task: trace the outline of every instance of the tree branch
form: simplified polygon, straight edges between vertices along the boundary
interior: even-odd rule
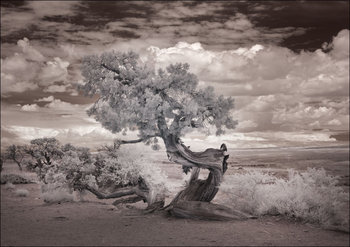
[[[162,99],[166,101],[175,109],[183,109],[183,106],[174,99],[168,95],[163,91],[162,91],[159,93]]]
[[[122,78],[120,75],[120,71],[115,69],[111,68],[105,64],[103,63],[102,62],[101,66],[106,69],[110,71],[115,73],[117,75],[113,77],[115,78],[113,79],[118,79],[121,83],[125,85],[129,85],[130,83],[130,81],[125,78]]]
[[[118,198],[124,196],[135,194],[135,188],[137,187],[128,187],[119,189],[119,190],[108,195],[104,195],[104,194],[91,187],[87,185],[83,188],[89,191],[95,195],[99,199],[105,199]]]
[[[115,206],[119,204],[130,203],[135,203],[139,201],[144,200],[144,198],[140,196],[136,195],[131,196],[126,198],[122,198],[115,200],[112,204]]]
[[[161,137],[160,134],[154,134],[156,135],[151,135],[144,137],[146,138],[141,138],[133,140],[117,140],[121,146],[122,143],[123,144],[133,144],[141,142],[146,140],[150,138],[157,137]]]
[[[107,66],[106,64],[102,63],[101,66],[106,69],[119,75],[120,71],[114,69]]]

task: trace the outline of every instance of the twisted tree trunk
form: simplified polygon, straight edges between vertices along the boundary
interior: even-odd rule
[[[241,212],[236,211],[224,206],[210,203],[217,193],[224,174],[227,169],[227,160],[229,156],[226,153],[227,149],[225,144],[221,145],[220,149],[208,149],[203,152],[192,152],[191,150],[181,143],[180,139],[170,134],[165,141],[169,160],[193,169],[190,180],[187,187],[178,193],[171,203],[165,208],[170,214],[178,217],[202,219],[213,219],[217,220],[238,219],[249,218],[249,216]],[[206,180],[198,179],[200,168],[209,170],[209,174]]]

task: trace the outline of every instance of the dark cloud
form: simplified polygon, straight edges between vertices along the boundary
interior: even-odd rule
[[[47,11],[52,3],[48,2],[43,3],[48,6],[41,11],[40,2],[11,4],[10,2],[4,2],[2,21],[4,21],[6,31],[2,32],[2,42],[14,42],[25,37],[31,40],[40,39],[47,42],[59,41],[80,44],[92,44],[92,41],[82,38],[73,38],[76,31],[94,31],[111,32],[112,37],[123,39],[134,39],[155,38],[160,39],[164,36],[168,42],[172,42],[174,38],[182,41],[191,36],[195,36],[199,42],[210,46],[219,43],[216,47],[224,50],[229,46],[258,43],[271,43],[280,44],[294,51],[307,50],[313,51],[321,46],[323,42],[328,42],[341,30],[349,27],[349,19],[348,15],[349,5],[348,1],[335,1],[331,3],[324,1],[295,1],[247,2],[243,1],[225,2],[213,2],[179,1],[171,2],[149,1],[145,2],[135,1],[106,1],[64,2],[55,6],[55,11]],[[222,24],[231,21],[240,14],[239,22],[253,25],[250,28],[260,33],[248,35],[250,29],[242,26],[240,37],[230,35],[231,30]],[[106,28],[109,23],[120,23],[119,27],[111,31]],[[240,25],[237,21],[232,27],[237,31]],[[8,17],[12,22],[6,25]],[[16,18],[16,13],[21,14],[21,17]]]

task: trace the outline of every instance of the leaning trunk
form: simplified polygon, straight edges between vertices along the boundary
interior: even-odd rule
[[[192,172],[189,184],[187,188],[179,193],[174,200],[204,201],[209,202],[213,199],[218,191],[218,187],[222,181],[223,175],[227,168],[227,160],[229,156],[226,153],[227,149],[225,144],[222,144],[220,149],[215,149],[211,148],[206,150],[203,152],[193,152],[188,148],[182,144],[179,138],[170,134],[165,141],[169,160],[182,165],[185,168],[192,168]],[[209,174],[206,180],[202,180],[198,179],[200,168],[209,170]]]
[[[210,203],[218,192],[220,184],[223,180],[223,176],[227,168],[227,160],[229,156],[226,153],[227,149],[225,144],[221,145],[220,149],[208,149],[203,152],[192,152],[191,150],[181,143],[179,138],[173,135],[168,135],[164,140],[167,150],[169,160],[180,164],[186,168],[192,168],[192,172],[190,180],[187,187],[178,193],[171,203],[167,206],[166,210],[171,214],[178,217],[202,219],[209,219],[222,220],[248,218],[249,216],[247,215],[224,206]],[[204,180],[198,179],[200,168],[209,170],[209,176]]]

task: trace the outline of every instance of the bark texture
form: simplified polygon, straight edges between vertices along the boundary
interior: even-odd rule
[[[203,152],[193,152],[182,143],[179,138],[170,135],[166,142],[167,152],[169,160],[193,169],[190,180],[186,188],[178,193],[171,203],[165,208],[170,214],[178,217],[199,219],[218,220],[241,219],[249,218],[250,216],[227,207],[211,203],[217,193],[224,174],[227,169],[227,160],[229,156],[226,154],[227,148],[225,144],[221,145],[220,149],[215,149],[211,148],[207,149]],[[209,169],[209,174],[206,180],[198,179],[200,169]]]

